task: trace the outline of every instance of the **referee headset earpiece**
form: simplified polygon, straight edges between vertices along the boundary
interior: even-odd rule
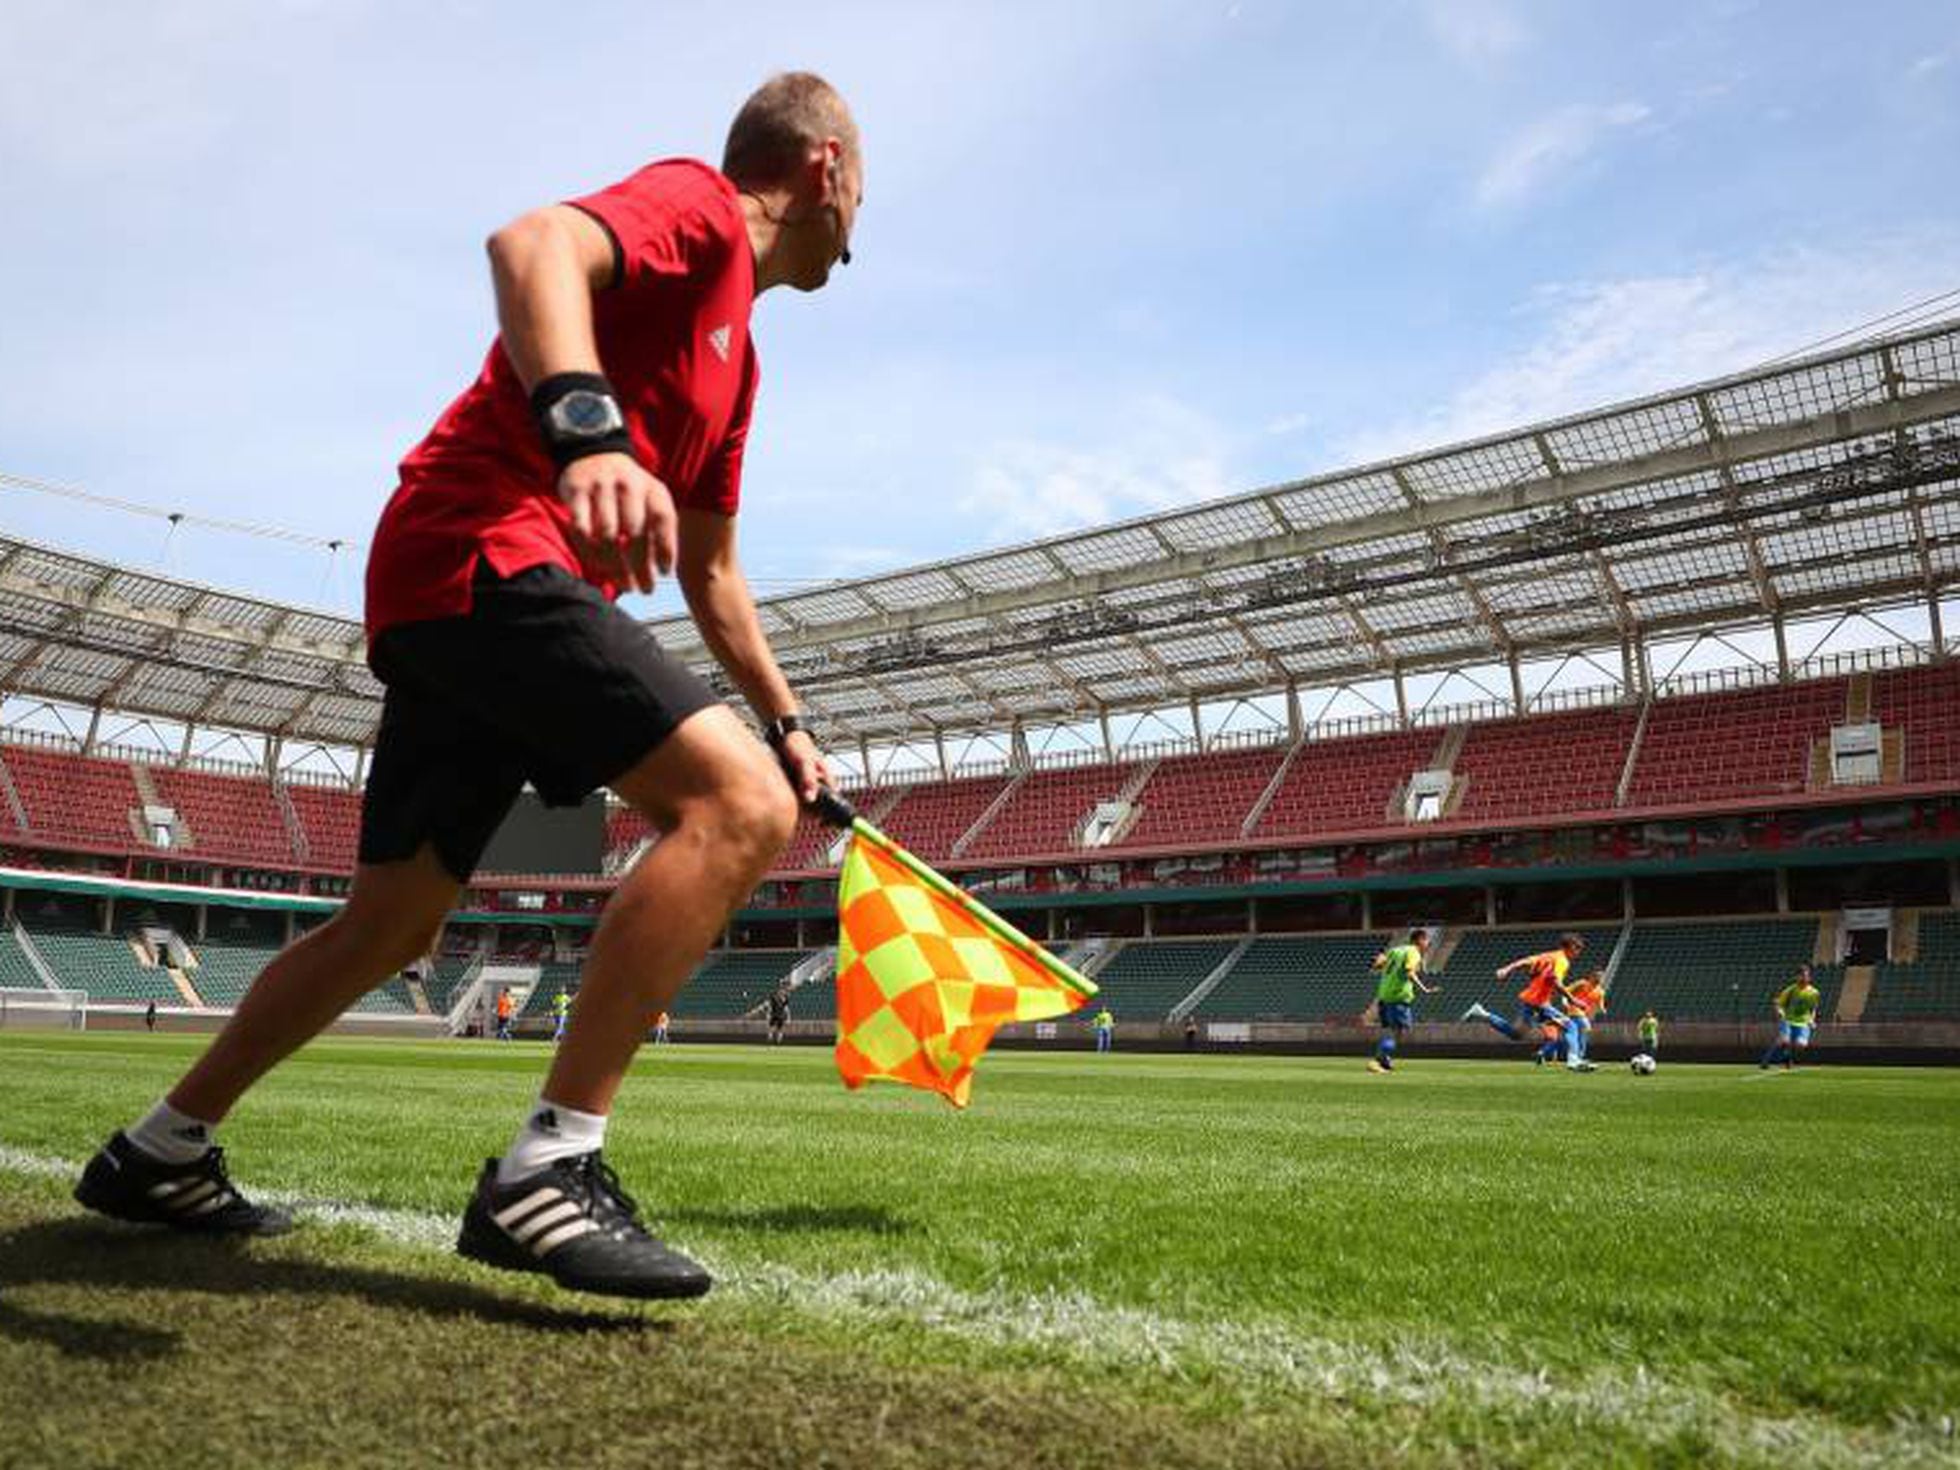
[[[834,200],[829,207],[836,219],[838,232],[842,240],[837,261],[841,265],[848,265],[851,260],[849,240],[844,228],[841,208]],[[836,157],[831,157],[827,169],[827,181],[830,189],[835,196],[838,186],[838,165]]]

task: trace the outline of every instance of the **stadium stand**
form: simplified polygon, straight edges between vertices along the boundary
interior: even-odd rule
[[[198,857],[279,867],[291,867],[297,859],[288,827],[270,782],[162,766],[148,769],[147,776],[163,804],[173,808],[189,829],[189,841],[177,843]]]
[[[1841,678],[1717,694],[1672,696],[1653,702],[1629,792],[1628,806],[1664,806],[1798,793],[1807,789],[1812,745],[1844,719],[1847,686]]]
[[[235,1007],[259,972],[278,952],[279,946],[208,940],[194,949],[199,963],[187,974],[199,997],[209,1006],[222,1009]]]
[[[44,982],[21,949],[11,927],[0,929],[0,987],[30,989],[41,988]]]
[[[1251,944],[1195,1011],[1206,1020],[1308,1020],[1360,1016],[1373,999],[1376,986],[1370,967],[1374,958],[1391,939],[1387,934],[1333,934],[1260,938]]]
[[[1461,785],[1461,797],[1448,815],[1460,820],[1492,820],[1604,811],[1613,807],[1638,718],[1637,710],[1606,708],[1470,724],[1453,770]]]
[[[1011,778],[1005,773],[940,783],[923,784],[910,788],[881,823],[883,830],[927,861],[941,861],[951,856],[954,848],[1006,789]]]
[[[978,860],[1007,858],[1020,854],[1055,853],[1079,846],[1080,831],[1098,803],[1117,798],[1131,775],[1131,769],[1110,763],[1033,770],[1017,783],[1010,794],[961,851],[962,858]]]
[[[1888,962],[1877,966],[1875,980],[1861,1018],[1866,1021],[1960,1020],[1960,914],[1945,912],[1920,915],[1917,958],[1910,963]]]
[[[1275,777],[1287,751],[1282,745],[1168,757],[1160,762],[1136,797],[1136,816],[1128,832],[1112,847],[1123,848],[1228,843],[1239,838],[1246,820]]]
[[[1939,665],[1878,673],[1872,680],[1871,715],[1887,730],[1903,732],[1905,753],[1903,779],[1912,783],[1960,780],[1960,661]]]
[[[25,924],[31,942],[64,988],[85,990],[95,1002],[146,1004],[153,1000],[163,1006],[183,1006],[184,998],[165,970],[141,966],[129,941],[119,935],[106,935],[56,923],[28,919]]]
[[[1768,1002],[1814,954],[1819,930],[1817,917],[1781,919],[1746,919],[1638,924],[1609,996],[1615,1019],[1635,1018],[1649,1006],[1666,1019],[1756,1022],[1769,1020]],[[1820,966],[1815,970],[1825,1017],[1832,1015],[1842,978],[1841,968]]]
[[[53,842],[68,842],[127,850],[137,845],[135,815],[141,803],[129,764],[21,745],[8,745],[4,756],[26,814],[29,834]]]
[[[353,871],[358,845],[361,797],[359,792],[344,788],[290,783],[285,788],[300,822],[306,845],[308,866],[343,873]]]
[[[1426,729],[1365,736],[1306,741],[1295,753],[1280,784],[1250,836],[1265,838],[1377,829],[1390,825],[1389,804],[1416,771],[1427,768],[1443,737],[1439,730]]]
[[[1231,954],[1237,940],[1137,942],[1124,945],[1094,977],[1099,989],[1096,1005],[1106,1005],[1118,1018],[1162,1019]],[[1093,1014],[1093,1006],[1084,1015]]]

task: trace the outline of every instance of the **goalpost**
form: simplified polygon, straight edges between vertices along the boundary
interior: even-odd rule
[[[81,990],[40,988],[0,987],[0,1028],[23,1028],[85,1030],[87,1022],[88,994]]]

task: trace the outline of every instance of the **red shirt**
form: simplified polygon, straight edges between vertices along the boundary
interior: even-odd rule
[[[694,160],[653,163],[613,187],[571,202],[605,226],[617,244],[618,278],[593,296],[595,334],[602,366],[616,391],[639,461],[669,487],[677,506],[733,515],[738,507],[743,450],[759,371],[748,328],[754,295],[754,260],[736,190],[722,174]],[[400,485],[382,513],[367,564],[366,628],[370,639],[395,624],[467,614],[471,605],[471,581],[480,557],[502,576],[547,563],[585,576],[569,536],[570,516],[556,495],[557,469],[542,443],[525,391],[499,340],[492,343],[481,373],[402,463]],[[618,588],[589,577],[612,597]]]

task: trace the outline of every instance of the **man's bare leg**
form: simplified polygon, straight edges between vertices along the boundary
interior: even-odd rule
[[[609,1113],[616,1091],[653,1018],[666,1008],[788,840],[796,818],[796,800],[774,758],[724,706],[699,711],[614,786],[620,795],[652,819],[665,835],[623,880],[606,906],[582,974],[578,1001],[543,1088],[543,1097],[560,1106],[599,1116]]]
[[[222,1120],[251,1085],[320,1032],[359,999],[425,953],[461,887],[426,846],[413,859],[359,866],[348,902],[331,919],[284,949],[260,974],[224,1028],[165,1100],[177,1111],[212,1125]]]
[[[350,900],[331,920],[282,951],[262,972],[229,1022],[177,1087],[139,1122],[113,1136],[87,1165],[74,1194],[87,1207],[115,1218],[213,1234],[256,1235],[280,1233],[293,1225],[288,1212],[248,1201],[232,1186],[210,1132],[250,1086],[368,991],[424,951],[459,887],[426,849],[411,860],[360,867]]]

